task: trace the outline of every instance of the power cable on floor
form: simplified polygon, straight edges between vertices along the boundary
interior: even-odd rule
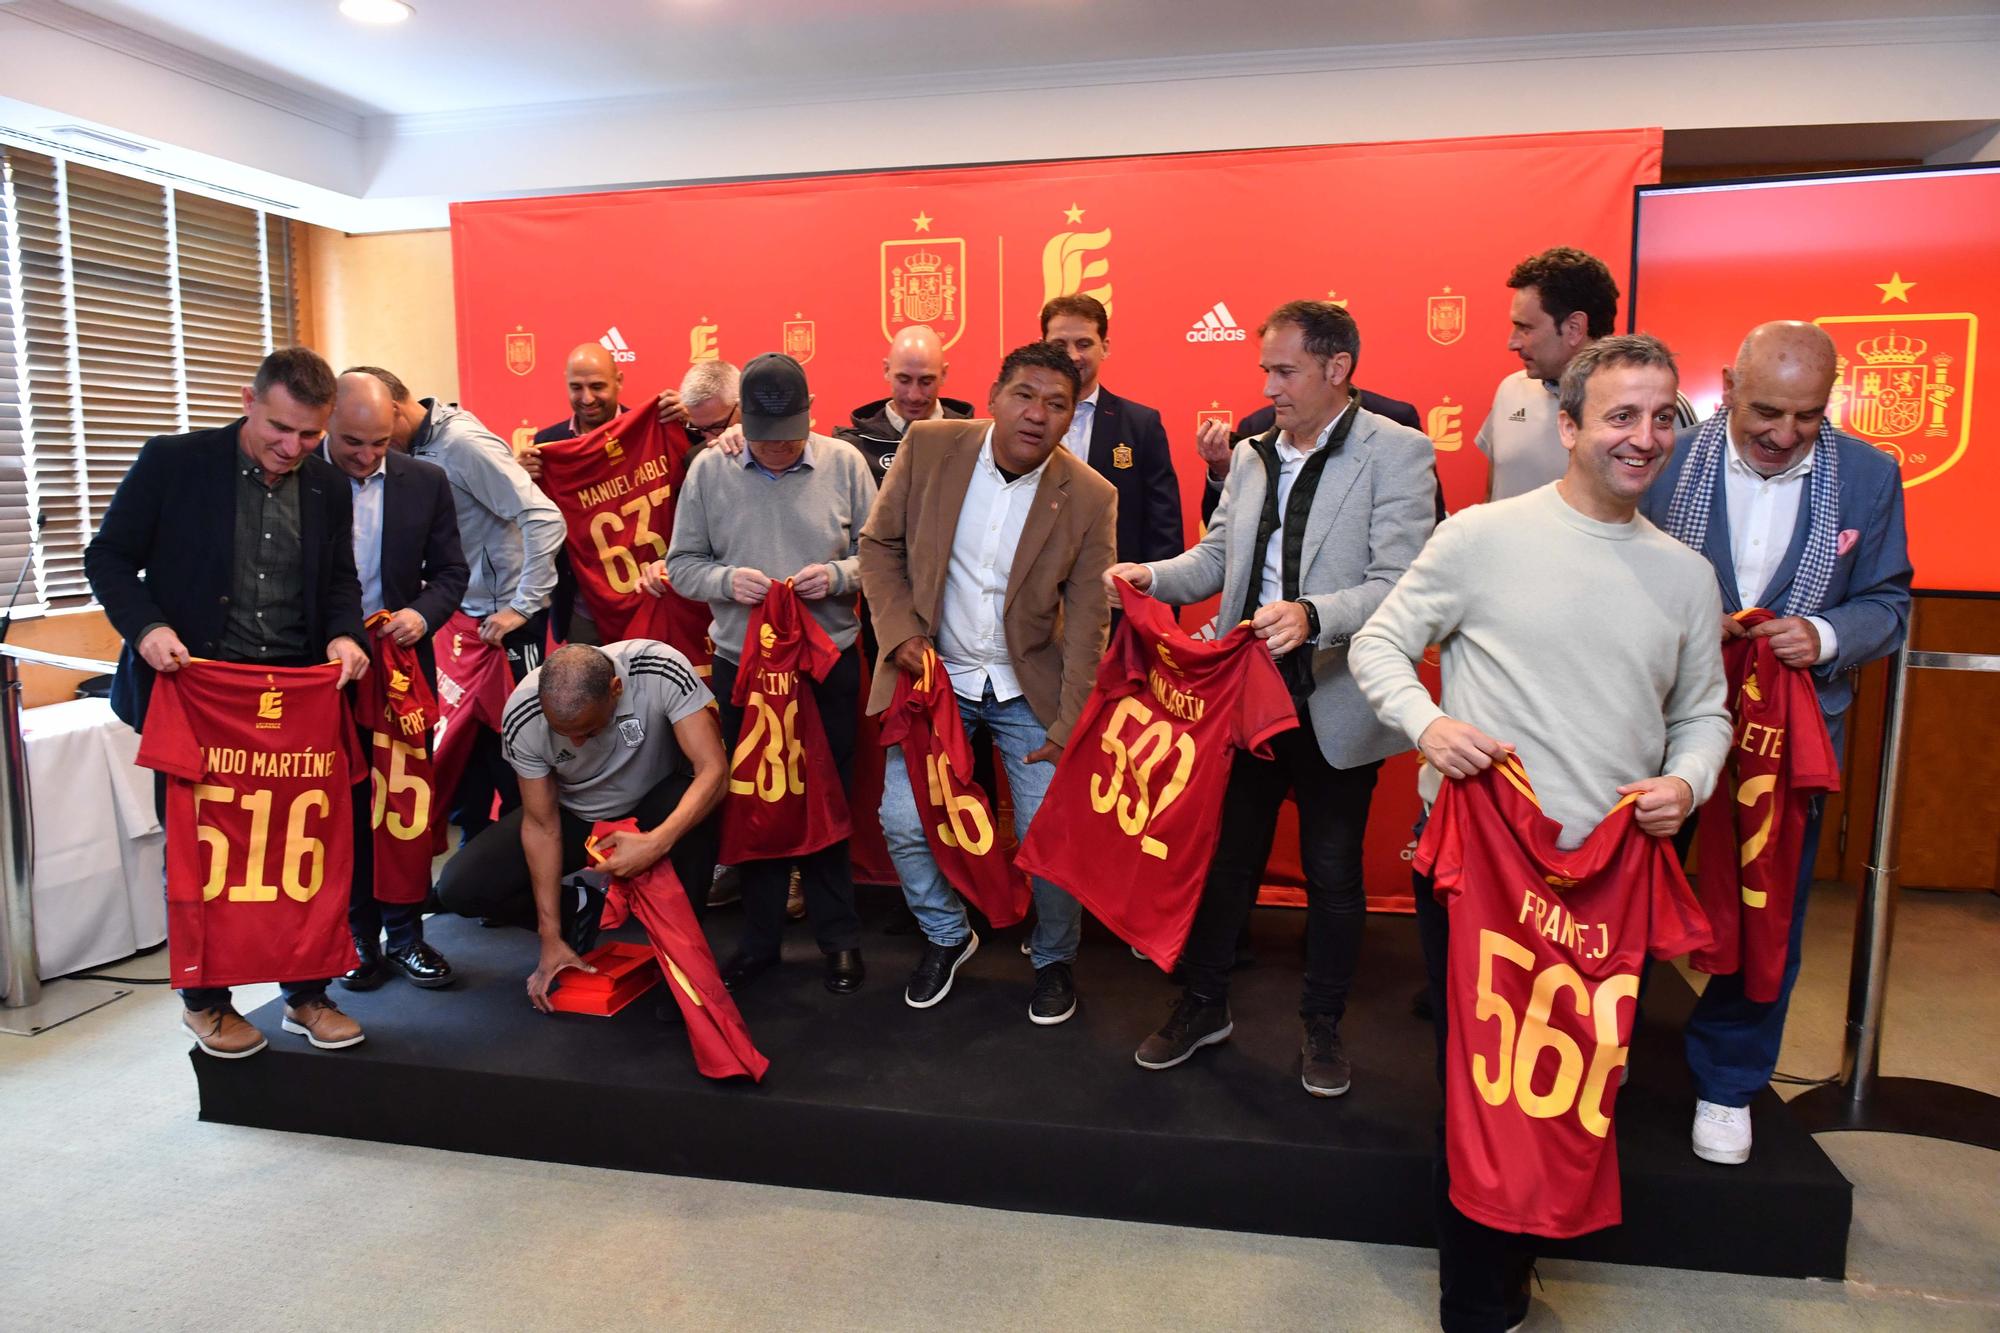
[[[78,972],[64,975],[60,980],[93,980],[125,985],[141,985],[162,986],[171,985],[171,978],[132,977],[100,972]],[[125,962],[150,956],[166,946],[164,942],[147,949],[141,950],[118,961]]]

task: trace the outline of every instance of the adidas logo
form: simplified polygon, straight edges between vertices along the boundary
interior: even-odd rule
[[[1184,336],[1189,343],[1240,342],[1246,339],[1246,333],[1236,322],[1224,303],[1218,302],[1198,320]]]
[[[620,363],[629,363],[636,360],[636,352],[632,351],[615,324],[599,340],[600,345],[611,352],[614,361]]]
[[[1527,419],[1525,408],[1518,408],[1506,419],[1511,422],[1520,422],[1524,423]]]

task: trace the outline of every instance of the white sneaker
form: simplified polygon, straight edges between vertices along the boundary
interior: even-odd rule
[[[1698,1100],[1693,1124],[1692,1149],[1696,1156],[1704,1160],[1720,1164],[1740,1164],[1746,1162],[1750,1154],[1752,1139],[1751,1115],[1747,1107],[1733,1108]]]

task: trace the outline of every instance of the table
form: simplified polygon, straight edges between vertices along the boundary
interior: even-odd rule
[[[40,976],[47,979],[119,959],[165,940],[164,833],[154,811],[152,773],[135,765],[139,736],[113,715],[106,699],[80,699],[23,711],[22,726],[28,762],[34,829],[33,907]]]

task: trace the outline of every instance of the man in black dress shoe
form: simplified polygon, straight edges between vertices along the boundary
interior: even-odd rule
[[[390,619],[374,631],[416,651],[426,676],[435,688],[435,663],[430,634],[452,614],[465,590],[470,572],[462,553],[450,483],[442,469],[391,450],[395,408],[388,388],[373,375],[351,372],[340,377],[335,405],[326,435],[325,456],[347,478],[353,495],[353,547],[365,618],[389,610]],[[424,941],[421,903],[380,903],[373,894],[372,806],[365,776],[355,798],[355,860],[349,922],[355,943],[357,966],[339,980],[349,990],[368,990],[380,985],[393,970],[424,989],[449,985],[454,977],[449,963]]]

